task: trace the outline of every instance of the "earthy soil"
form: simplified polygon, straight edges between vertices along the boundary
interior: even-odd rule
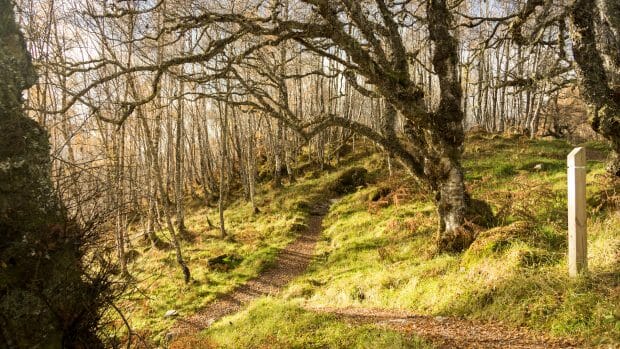
[[[494,323],[472,321],[454,317],[422,316],[403,311],[395,310],[358,308],[307,308],[313,311],[332,314],[344,321],[354,324],[370,324],[421,337],[429,341],[438,348],[548,348],[584,348],[580,341],[572,341],[565,339],[552,338],[525,328],[516,328]]]

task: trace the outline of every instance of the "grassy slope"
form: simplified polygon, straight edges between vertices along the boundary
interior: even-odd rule
[[[184,256],[191,270],[193,282],[189,285],[184,285],[181,273],[175,261],[174,250],[155,250],[148,247],[134,247],[140,254],[137,260],[130,265],[130,273],[137,281],[136,290],[120,304],[134,329],[159,342],[173,323],[175,319],[164,319],[163,315],[167,310],[175,309],[182,315],[191,314],[215,298],[217,294],[228,292],[236,286],[255,276],[274,259],[278,251],[295,238],[296,234],[304,228],[308,207],[307,203],[320,193],[321,182],[329,178],[307,180],[276,192],[266,191],[257,194],[257,200],[263,212],[253,215],[251,205],[242,200],[237,201],[227,208],[225,215],[227,231],[234,237],[234,241],[229,241],[219,238],[219,229],[209,230],[206,219],[207,214],[213,222],[217,222],[217,209],[205,209],[199,202],[190,202],[186,216],[186,226],[195,240],[183,243]],[[239,254],[244,259],[234,269],[227,271],[209,270],[208,259],[226,253]],[[165,230],[157,233],[165,240],[170,234]]]
[[[305,222],[313,202],[325,201],[325,188],[340,172],[320,176],[310,173],[302,180],[279,190],[263,189],[256,195],[261,212],[253,215],[251,205],[243,200],[237,200],[227,208],[225,215],[227,231],[234,237],[234,241],[219,239],[219,229],[209,230],[206,219],[207,214],[213,222],[217,222],[217,209],[206,209],[201,202],[187,202],[186,227],[195,240],[183,243],[183,251],[192,273],[192,284],[185,285],[172,250],[157,250],[142,246],[134,246],[134,250],[140,252],[137,260],[129,265],[130,273],[137,282],[131,294],[119,303],[133,330],[153,344],[161,344],[176,319],[162,317],[167,310],[175,309],[183,316],[194,312],[213,300],[219,294],[225,293],[256,275],[274,260],[278,252],[296,237],[305,227]],[[401,343],[403,347],[409,347],[416,342],[389,331],[375,329],[369,326],[351,327],[328,316],[320,316],[305,312],[292,304],[277,304],[262,302],[251,309],[264,315],[277,312],[279,317],[263,322],[264,326],[275,326],[278,321],[288,321],[293,317],[303,321],[291,326],[286,334],[296,338],[292,343],[323,343],[327,339],[321,338],[327,334],[332,338],[327,343],[335,344],[341,342],[343,347],[349,347],[365,336],[378,336],[374,343]],[[224,253],[234,253],[243,257],[243,262],[229,271],[209,270],[208,259]],[[239,347],[229,340],[221,341],[200,341],[192,343],[190,347],[211,347],[211,343],[232,347]],[[292,334],[312,325],[317,331],[301,336]],[[158,233],[165,241],[170,234],[165,230]],[[280,332],[280,344],[284,343],[284,332]],[[116,328],[122,328],[122,323],[115,319]],[[251,319],[240,325],[253,326]],[[227,335],[214,338],[234,338]],[[256,341],[250,337],[244,340]]]
[[[268,298],[257,302],[241,313],[218,322],[188,346],[194,348],[219,346],[284,347],[324,346],[335,347],[402,347],[425,347],[421,341],[369,326],[356,327],[344,324],[329,316],[302,311],[302,305],[400,308],[426,314],[453,315],[523,324],[558,335],[587,337],[594,342],[620,342],[620,227],[619,199],[617,192],[608,191],[606,201],[603,189],[612,187],[603,175],[603,164],[599,161],[589,162],[588,188],[590,208],[589,233],[590,274],[575,280],[567,279],[565,262],[566,239],[565,156],[572,148],[562,141],[538,141],[478,138],[468,139],[465,163],[468,186],[474,197],[488,201],[498,215],[499,227],[481,231],[476,243],[463,254],[435,254],[432,241],[436,217],[430,196],[421,192],[404,173],[397,173],[389,180],[381,156],[351,158],[339,168],[362,165],[370,170],[375,184],[345,197],[333,206],[324,223],[326,229],[318,246],[318,257],[308,272],[284,291],[284,298]],[[249,204],[235,202],[227,211],[227,223],[237,242],[225,242],[215,238],[217,231],[206,232],[205,210],[197,207],[188,214],[188,226],[197,237],[196,242],[185,248],[195,280],[191,286],[184,286],[171,252],[145,250],[132,271],[145,295],[136,294],[123,304],[134,327],[146,331],[157,343],[174,321],[161,317],[167,309],[177,309],[182,314],[188,314],[257,273],[274,258],[276,252],[294,238],[295,227],[305,220],[309,203],[321,197],[324,187],[333,181],[337,172],[314,179],[310,176],[277,192],[266,190],[259,195],[260,214],[253,216]],[[205,260],[224,252],[237,252],[245,258],[241,265],[229,272],[208,271]],[[390,203],[370,200],[381,189],[392,192]],[[533,171],[534,165],[543,163],[543,171]],[[590,144],[599,152],[605,150],[600,145]],[[214,221],[216,211],[211,210],[207,212]]]
[[[370,325],[354,326],[338,321],[334,316],[306,311],[297,304],[272,298],[263,298],[252,304],[247,310],[223,319],[195,339],[196,343],[208,343],[214,347],[229,348],[431,348],[431,346],[420,339],[408,337],[394,331],[378,328]],[[183,346],[188,348],[193,346]]]
[[[333,207],[325,223],[326,230],[318,248],[319,256],[309,273],[288,288],[286,297],[314,306],[339,306],[400,308],[426,314],[453,315],[507,322],[514,325],[527,325],[556,335],[584,337],[595,343],[620,343],[620,199],[618,192],[609,191],[612,184],[603,174],[603,162],[591,160],[588,165],[589,221],[589,275],[572,280],[567,277],[565,257],[566,245],[566,193],[565,157],[572,147],[561,141],[536,141],[478,137],[468,141],[465,159],[467,182],[473,196],[490,202],[501,226],[480,232],[477,240],[468,251],[461,254],[435,254],[432,242],[435,221],[434,210],[429,197],[422,195],[401,173],[388,180],[377,157],[367,160],[366,166],[375,170],[378,183],[346,197]],[[368,199],[381,187],[395,189],[400,195],[389,204],[381,205]],[[605,150],[601,145],[590,144],[597,153]],[[538,164],[543,164],[543,171],[532,170]]]

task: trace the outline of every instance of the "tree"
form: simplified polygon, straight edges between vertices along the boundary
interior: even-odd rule
[[[521,48],[528,48],[537,52],[543,47],[552,53],[550,59],[544,64],[545,70],[534,69],[533,75],[527,76],[522,73],[510,81],[504,81],[503,84],[527,89],[529,91],[534,87],[559,78],[558,82],[551,92],[575,82],[579,85],[582,95],[589,107],[589,121],[592,129],[611,142],[612,154],[607,167],[609,172],[615,176],[620,176],[620,87],[620,4],[613,0],[526,0],[522,7],[502,17],[469,18],[473,20],[491,21],[507,28],[505,37],[511,39]],[[526,119],[529,127],[534,130],[537,126],[541,100],[534,114]],[[572,52],[572,60],[566,52]],[[576,71],[577,79],[572,77]]]
[[[126,224],[129,215],[114,206],[146,203],[148,235],[155,238],[154,230],[161,218],[172,222],[176,211],[177,230],[182,236],[183,194],[190,185],[201,185],[206,204],[217,196],[219,178],[221,211],[226,192],[241,183],[248,200],[252,199],[254,175],[276,169],[271,177],[277,187],[285,168],[293,181],[295,154],[304,142],[321,165],[330,159],[353,134],[366,137],[383,148],[390,164],[397,159],[436,196],[440,249],[459,250],[471,241],[465,218],[473,201],[466,192],[460,160],[466,127],[476,124],[487,132],[518,131],[534,137],[544,134],[554,123],[547,123],[547,111],[562,89],[578,81],[585,87],[583,95],[590,101],[593,127],[610,140],[617,154],[618,19],[618,6],[614,1],[520,0],[497,2],[430,0],[387,1],[383,0],[312,0],[194,1],[190,10],[185,1],[128,1],[105,3],[89,1],[61,3],[66,12],[86,13],[76,24],[66,20],[71,16],[51,16],[69,26],[79,39],[59,42],[49,46],[44,37],[38,38],[39,64],[45,68],[45,83],[37,87],[37,111],[61,115],[64,129],[56,133],[65,140],[71,155],[65,162],[72,163],[85,156],[95,162],[96,157],[71,145],[71,127],[80,128],[65,115],[71,112],[95,119],[102,138],[93,141],[92,147],[111,145],[108,157],[115,168],[105,173],[109,200],[106,207],[119,213],[116,222]],[[86,59],[81,62],[66,52],[78,49]],[[64,163],[56,166],[75,175],[79,171]],[[226,114],[214,118],[215,100]],[[134,129],[141,129],[142,141],[132,140]],[[117,226],[120,248],[124,239],[122,225]],[[42,23],[31,30],[33,36],[48,24]],[[93,166],[92,177],[97,178],[100,170]],[[254,132],[244,139],[242,129]],[[50,4],[40,5],[41,11],[48,11]],[[217,87],[231,84],[225,93]],[[37,23],[36,18],[28,18],[29,26]],[[73,192],[85,190],[73,184]],[[150,185],[143,195],[138,189]]]
[[[572,42],[573,55],[577,66],[578,78],[582,94],[585,98],[589,107],[590,121],[592,128],[611,142],[613,152],[607,168],[609,172],[620,178],[620,3],[613,0],[576,0],[570,9],[568,17],[571,27],[569,31]]]
[[[109,67],[114,69],[75,93],[68,104],[83,103],[97,110],[100,103],[87,94],[97,86],[133,74],[151,74],[152,92],[119,103],[121,115],[105,121],[121,124],[141,105],[151,102],[159,92],[163,76],[179,66],[192,66],[192,74],[183,78],[202,84],[212,81],[242,76],[233,72],[246,60],[258,55],[263,47],[280,47],[275,74],[285,78],[288,72],[285,65],[290,59],[281,45],[293,43],[321,58],[319,62],[327,63],[347,77],[347,84],[354,87],[361,95],[383,98],[386,104],[383,126],[379,129],[334,113],[334,99],[338,97],[336,79],[328,81],[328,101],[321,103],[320,114],[305,120],[296,117],[290,103],[286,85],[281,85],[275,98],[262,96],[268,107],[254,94],[249,102],[276,119],[275,159],[278,175],[286,154],[281,148],[286,138],[282,125],[309,139],[332,127],[349,129],[378,143],[390,154],[399,159],[412,174],[435,193],[439,220],[438,245],[443,250],[460,250],[472,241],[472,235],[464,226],[468,202],[460,160],[464,139],[462,99],[458,50],[459,42],[453,30],[456,24],[453,10],[446,0],[421,1],[416,7],[412,2],[393,3],[380,0],[359,2],[346,0],[335,1],[309,0],[295,2],[266,0],[259,3],[217,8],[221,4],[201,4],[198,14],[187,14],[181,9],[169,10],[168,27],[152,34],[153,28],[144,28],[147,34],[133,40],[132,44],[145,43],[173,33],[179,38],[189,31],[195,31],[201,39],[192,49],[153,65],[146,56],[138,64],[128,66],[117,60],[102,60],[97,66],[85,61],[83,70],[89,72]],[[146,5],[139,9],[130,6],[108,13],[98,14],[93,11],[93,18],[121,19],[127,16],[148,16],[157,10],[159,3],[150,8]],[[427,60],[432,69],[425,80],[416,81],[409,70],[420,52],[429,52]],[[398,113],[404,118],[403,137],[394,137]],[[406,34],[424,29],[428,34],[415,41],[408,40]],[[245,46],[230,50],[237,43],[245,43]],[[213,65],[218,59],[229,64]],[[254,15],[253,8],[261,9],[258,15]],[[234,52],[233,57],[225,57],[229,52]],[[70,71],[80,72],[73,66]]]
[[[59,113],[78,103],[100,113],[103,103],[116,109],[112,117],[101,115],[102,120],[121,125],[141,105],[156,104],[175,78],[190,94],[247,108],[238,114],[254,110],[276,119],[267,131],[268,149],[275,168],[274,183],[278,185],[282,167],[292,174],[291,155],[298,140],[316,138],[317,158],[324,159],[325,147],[339,130],[342,136],[354,132],[380,144],[389,156],[400,160],[411,173],[435,193],[439,220],[439,246],[446,249],[460,249],[472,240],[464,226],[469,198],[465,188],[460,160],[465,126],[475,123],[489,131],[517,128],[533,137],[538,136],[543,113],[560,89],[572,82],[573,63],[567,58],[565,20],[570,12],[562,0],[529,0],[504,2],[446,1],[439,0],[394,2],[381,0],[350,1],[302,0],[291,1],[258,0],[251,2],[197,2],[194,11],[188,11],[177,1],[150,3],[116,4],[108,10],[89,2],[88,11],[94,22],[102,18],[121,24],[126,17],[136,18],[139,27],[129,46],[136,45],[136,57],[132,64],[125,64],[122,55],[74,63],[64,62],[67,75],[79,81]],[[607,11],[597,9],[591,20],[600,42],[595,47],[605,57],[601,61],[608,74],[606,95],[613,94],[617,51],[610,48],[617,44],[613,2],[600,1]],[[208,166],[195,166],[195,159],[173,158],[172,117],[161,119],[167,127],[162,137],[166,159],[160,161],[162,173],[177,171],[176,193],[182,193],[183,166],[201,174],[204,191],[213,191],[215,181],[206,177]],[[89,92],[126,75],[133,76],[146,87],[130,99],[104,103]],[[597,101],[611,107],[597,107],[593,125],[616,146],[614,117],[604,116],[615,107],[608,102]],[[177,45],[184,38],[192,38],[188,50],[168,50],[172,54],[153,60],[148,53]],[[233,97],[225,100],[214,92],[223,79],[235,80]],[[352,117],[353,94],[362,106],[366,100],[378,107],[363,116]],[[243,157],[237,132],[239,123],[232,121],[231,141],[238,161]],[[208,126],[197,129],[199,149],[207,149]],[[238,167],[245,191],[249,193],[248,168],[243,161]],[[154,27],[146,25],[165,9],[167,22]],[[177,135],[177,154],[184,154],[182,133]],[[194,125],[183,123],[177,113],[177,132]],[[167,174],[165,190],[160,196],[167,198],[171,176]],[[96,80],[78,78],[101,71]],[[196,102],[181,98],[187,110]],[[302,101],[310,91],[315,95],[307,104]],[[114,34],[101,31],[101,38]]]
[[[84,230],[66,217],[66,212],[55,193],[50,178],[50,149],[47,132],[36,122],[25,115],[22,110],[22,91],[35,83],[37,77],[23,38],[15,22],[12,3],[8,0],[0,0],[0,77],[3,82],[0,86],[0,231],[2,236],[0,240],[0,346],[8,348],[61,347],[103,347],[95,333],[100,316],[100,309],[107,286],[105,278],[87,273],[82,262],[88,237]]]
[[[464,248],[473,240],[471,235],[464,227],[467,205],[467,197],[460,160],[464,138],[463,122],[464,116],[461,106],[462,95],[459,71],[458,42],[453,33],[454,18],[446,1],[436,0],[426,2],[424,22],[428,31],[428,38],[433,44],[432,65],[439,81],[439,102],[437,108],[429,108],[425,102],[425,93],[423,87],[414,81],[410,73],[409,59],[417,53],[407,50],[402,31],[407,29],[406,20],[399,19],[398,13],[407,13],[406,4],[389,4],[382,0],[371,2],[308,0],[312,14],[308,20],[281,20],[274,15],[274,29],[266,29],[259,20],[252,21],[247,18],[237,18],[238,23],[255,26],[254,33],[284,32],[280,37],[290,37],[309,50],[343,66],[351,84],[365,95],[378,95],[384,98],[388,104],[382,128],[379,132],[364,124],[328,112],[313,122],[312,127],[306,128],[288,112],[280,112],[263,96],[261,107],[308,138],[328,127],[337,126],[350,129],[373,140],[400,159],[407,169],[435,193],[439,224],[438,246],[443,250],[458,250]],[[405,119],[404,142],[393,133],[396,111],[401,113]],[[374,86],[374,91],[369,91],[357,81],[358,75],[366,79],[366,84]],[[345,54],[347,60],[332,52],[334,47]],[[276,103],[277,107],[284,108],[283,103]],[[374,14],[380,19],[375,21]]]

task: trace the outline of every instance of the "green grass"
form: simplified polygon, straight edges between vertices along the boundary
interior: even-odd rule
[[[201,335],[215,347],[228,348],[432,348],[429,344],[417,338],[412,338],[394,331],[379,328],[369,325],[351,325],[340,321],[332,315],[320,314],[304,310],[294,303],[272,298],[264,298],[252,304],[248,309],[235,315],[227,317],[219,321]]]
[[[575,279],[568,278],[566,263],[566,187],[565,158],[572,147],[561,141],[537,141],[491,137],[468,141],[464,160],[468,187],[473,196],[490,203],[499,221],[499,227],[480,231],[476,242],[462,254],[436,254],[433,244],[435,220],[433,203],[400,173],[390,181],[385,173],[377,176],[382,179],[375,185],[345,197],[333,207],[325,222],[325,230],[318,248],[319,258],[310,266],[310,271],[287,289],[285,297],[313,306],[371,307],[405,309],[419,313],[437,315],[453,315],[525,325],[558,336],[580,336],[594,343],[620,343],[620,213],[617,206],[601,205],[601,201],[618,199],[609,188],[618,185],[603,175],[603,162],[591,161],[588,165],[588,196],[597,198],[589,208],[589,274]],[[379,207],[368,199],[379,187],[404,188],[409,192],[408,200]],[[537,164],[543,164],[542,171],[533,170]],[[605,149],[603,145],[593,144],[599,149]]]
[[[155,344],[160,343],[176,319],[162,317],[167,310],[176,309],[182,317],[193,313],[214,300],[218,294],[226,293],[258,274],[274,260],[278,252],[296,237],[304,228],[311,204],[316,201],[323,201],[324,188],[338,173],[333,173],[317,178],[310,178],[277,190],[264,188],[257,193],[257,200],[261,213],[253,214],[251,204],[242,199],[234,201],[225,211],[225,225],[233,240],[221,239],[219,229],[208,230],[207,215],[215,225],[218,221],[217,209],[207,209],[198,201],[187,201],[186,225],[194,241],[182,243],[183,252],[192,274],[192,282],[188,285],[184,284],[182,275],[176,262],[173,250],[156,250],[148,246],[131,246],[140,255],[128,268],[135,283],[119,304],[134,330]],[[226,253],[239,255],[243,260],[229,271],[210,270],[207,259]],[[170,241],[168,230],[156,232],[164,240]],[[115,319],[116,328],[123,327],[119,319]]]
[[[468,190],[473,197],[491,204],[498,226],[487,229],[480,228],[475,242],[468,250],[458,254],[437,254],[434,243],[436,216],[431,194],[424,192],[401,170],[388,177],[383,155],[358,152],[347,158],[331,173],[310,173],[296,182],[276,191],[264,189],[257,195],[261,214],[253,215],[250,205],[243,200],[232,203],[226,212],[227,226],[236,242],[223,241],[217,238],[218,231],[206,231],[205,213],[215,222],[216,211],[202,209],[199,204],[188,214],[187,223],[197,240],[184,248],[196,282],[184,287],[172,253],[138,248],[143,255],[131,267],[141,293],[136,292],[121,304],[134,327],[158,343],[175,321],[162,318],[167,309],[176,309],[183,315],[189,314],[258,273],[273,260],[279,250],[294,238],[305,221],[312,202],[326,199],[324,189],[349,167],[362,166],[367,169],[373,184],[343,197],[332,206],[324,222],[325,229],[317,247],[317,256],[307,272],[286,288],[280,298],[261,299],[239,314],[223,319],[191,342],[191,347],[425,347],[424,343],[384,329],[348,325],[333,317],[305,311],[302,307],[369,307],[403,309],[422,314],[460,316],[527,326],[555,336],[582,337],[592,344],[620,344],[620,183],[605,176],[600,156],[609,149],[602,143],[585,143],[596,159],[588,162],[588,231],[589,273],[576,279],[567,277],[566,256],[566,156],[573,148],[562,141],[545,141],[493,136],[478,136],[467,140],[464,161]],[[210,271],[206,264],[208,258],[228,252],[238,253],[244,260],[229,272]],[[543,170],[534,170],[541,163]]]

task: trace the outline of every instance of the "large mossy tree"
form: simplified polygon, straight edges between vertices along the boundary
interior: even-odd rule
[[[33,85],[37,77],[23,38],[15,21],[11,0],[0,0],[0,90],[0,348],[51,348],[70,347],[95,348],[103,346],[95,334],[99,318],[98,308],[102,301],[101,295],[107,284],[104,278],[87,276],[82,261],[87,234],[79,227],[66,218],[66,213],[54,191],[50,177],[50,147],[47,132],[36,122],[25,115],[22,109],[22,91]]]
[[[607,168],[608,172],[615,176],[620,178],[620,3],[616,0],[576,0],[570,9],[568,19],[570,26],[569,34],[573,42],[572,49],[577,71],[580,88],[589,109],[589,118],[592,129],[611,142],[612,152]]]

